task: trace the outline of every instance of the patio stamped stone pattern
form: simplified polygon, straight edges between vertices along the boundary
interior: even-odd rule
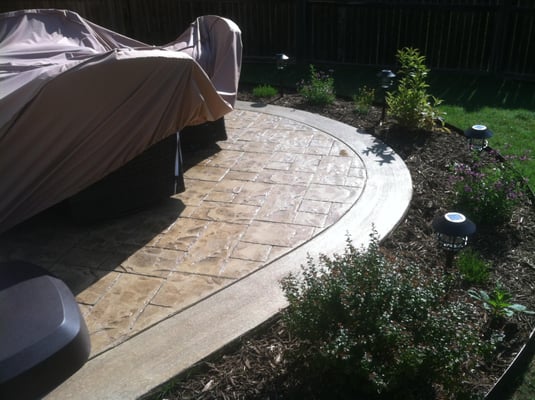
[[[86,226],[77,226],[68,219],[50,212],[44,213],[0,236],[0,259],[22,259],[44,266],[68,284],[80,305],[91,335],[93,357],[123,342],[134,335],[196,303],[278,258],[311,238],[338,220],[358,199],[366,183],[366,172],[362,160],[348,146],[324,132],[287,118],[245,110],[236,110],[224,118],[229,139],[218,143],[221,151],[209,155],[185,171],[186,191],[137,214]]]

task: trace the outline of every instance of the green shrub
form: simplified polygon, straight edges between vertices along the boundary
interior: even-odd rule
[[[443,115],[438,111],[437,106],[441,104],[442,100],[432,96],[427,93],[428,85],[426,80],[429,70],[425,64],[425,57],[419,53],[419,49],[409,48],[398,49],[396,57],[400,65],[400,69],[398,73],[399,80],[397,88],[393,91],[386,94],[386,100],[390,115],[396,120],[399,125],[410,128],[415,128],[432,129],[435,125],[435,121]]]
[[[307,373],[312,380],[327,385],[346,388],[349,394],[383,395],[387,398],[417,398],[414,390],[422,392],[437,384],[454,397],[466,391],[462,384],[468,371],[475,366],[487,348],[472,324],[476,314],[473,306],[465,303],[449,303],[444,300],[445,286],[443,282],[424,277],[417,267],[402,268],[388,263],[380,251],[376,237],[372,235],[372,242],[367,250],[357,250],[348,239],[344,254],[332,257],[322,256],[318,266],[310,258],[300,277],[291,275],[283,280],[282,287],[289,303],[284,318],[290,332],[300,339],[301,344],[292,356],[309,366]]]
[[[375,89],[366,87],[368,86],[364,86],[359,89],[357,94],[353,96],[353,100],[354,108],[355,112],[362,114],[367,114],[371,107],[375,97]]]
[[[329,74],[319,71],[312,65],[309,65],[309,71],[310,75],[308,81],[298,84],[298,91],[305,99],[309,104],[318,105],[325,105],[333,103],[336,98],[334,88],[334,78]]]
[[[253,96],[257,98],[269,98],[273,97],[278,94],[278,93],[277,89],[270,85],[260,85],[253,88]]]
[[[462,277],[467,283],[474,284],[483,284],[487,282],[489,277],[489,270],[488,263],[484,260],[481,257],[477,252],[469,248],[467,248],[460,252],[457,257],[456,264],[459,271]]]
[[[471,165],[459,163],[453,166],[454,197],[454,207],[465,214],[477,224],[490,226],[504,224],[510,220],[515,206],[526,199],[524,184],[513,170],[503,163],[498,161],[493,161],[484,165],[477,159]]]

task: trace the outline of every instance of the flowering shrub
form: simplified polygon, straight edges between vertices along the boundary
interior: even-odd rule
[[[298,84],[298,91],[305,99],[308,103],[316,105],[323,105],[330,104],[335,101],[334,79],[331,75],[317,70],[312,64],[309,67],[310,76],[308,81]]]
[[[380,251],[377,238],[373,236],[369,249],[359,251],[347,240],[346,252],[331,259],[322,255],[319,267],[310,258],[301,278],[291,275],[281,283],[289,304],[284,316],[289,331],[302,340],[295,357],[310,366],[307,373],[315,381],[347,389],[354,399],[355,394],[381,394],[388,398],[412,399],[416,391],[426,390],[437,383],[454,398],[463,392],[462,382],[488,348],[472,325],[476,314],[475,306],[465,303],[445,301],[445,285],[441,281],[425,277],[417,267],[402,268],[388,262]]]
[[[397,51],[396,57],[401,66],[398,72],[400,79],[397,87],[395,91],[386,93],[386,100],[391,116],[402,126],[410,128],[415,128],[432,129],[435,125],[436,120],[442,120],[443,113],[439,112],[437,108],[442,102],[442,100],[428,94],[427,90],[429,86],[427,82],[427,75],[429,71],[425,64],[425,57],[419,53],[419,49],[409,48],[404,48]]]
[[[455,207],[466,215],[477,224],[498,225],[508,222],[511,218],[514,207],[525,199],[524,182],[520,180],[515,171],[502,162],[494,161],[483,166],[479,159],[471,165],[465,164],[454,164],[454,199]]]

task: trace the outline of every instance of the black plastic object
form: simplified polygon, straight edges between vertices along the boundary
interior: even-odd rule
[[[476,225],[462,214],[455,212],[449,212],[435,218],[432,223],[434,230],[444,235],[460,237],[461,236],[469,236],[473,234],[476,230]]]
[[[26,262],[18,261],[0,262],[0,399],[34,399],[42,397],[58,386],[85,364],[90,354],[90,341],[87,328],[73,295],[63,281],[49,275],[42,268]]]

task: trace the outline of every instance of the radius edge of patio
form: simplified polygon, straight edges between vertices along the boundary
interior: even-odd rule
[[[278,313],[287,304],[280,286],[280,280],[289,273],[298,272],[308,256],[315,258],[320,254],[330,255],[343,252],[348,234],[356,246],[364,246],[369,243],[370,235],[374,230],[381,239],[394,229],[404,216],[412,199],[412,182],[409,171],[401,159],[394,151],[371,136],[357,132],[356,128],[321,116],[303,111],[270,105],[257,105],[238,101],[235,109],[268,114],[302,123],[330,135],[352,149],[363,161],[368,176],[361,195],[348,211],[335,223],[306,242],[254,272],[167,319],[136,335],[117,346],[89,360],[82,369],[48,395],[45,399],[131,399],[140,398],[252,330]]]

